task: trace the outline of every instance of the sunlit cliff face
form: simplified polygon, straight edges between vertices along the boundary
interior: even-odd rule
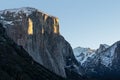
[[[54,18],[56,19],[52,19],[54,20],[53,27],[53,31],[55,34],[59,34],[59,23],[58,18]],[[29,18],[28,21],[28,33],[29,35],[33,35],[33,23],[32,19]],[[42,31],[41,31],[43,35],[44,33],[44,28],[42,26]],[[45,14],[44,20],[46,20],[48,16],[46,15]]]
[[[44,28],[42,26],[42,34],[44,34]]]
[[[31,35],[33,34],[33,23],[31,19],[29,17],[28,22],[28,34]]]
[[[54,33],[57,34],[59,33],[59,30],[58,19],[54,19],[54,27],[53,25],[54,29]]]
[[[48,17],[48,15],[45,15],[44,20],[45,22]]]

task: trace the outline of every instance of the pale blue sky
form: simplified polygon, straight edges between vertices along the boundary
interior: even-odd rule
[[[0,10],[11,8],[14,8],[27,7],[27,6],[36,8],[43,11],[47,13],[58,17],[60,22],[60,31],[61,33],[65,38],[71,44],[73,48],[76,47],[80,46],[85,47],[98,48],[100,43],[105,43],[110,45],[119,40],[120,40],[120,0],[1,0],[0,3]]]

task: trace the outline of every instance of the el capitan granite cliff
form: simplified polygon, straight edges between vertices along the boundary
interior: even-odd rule
[[[11,39],[7,36],[6,32],[1,23],[0,24],[0,80],[65,80],[65,79],[61,77],[50,71],[44,67],[34,61],[30,55],[29,57],[29,54],[22,48],[24,47],[19,46]]]
[[[58,18],[49,15],[39,11],[36,9],[28,7],[23,7],[25,8],[13,9],[9,9],[0,11],[0,22],[4,24],[4,29],[5,27],[8,36],[16,43],[20,46],[22,46],[29,54],[34,60],[45,67],[51,71],[52,71],[61,76],[66,77],[65,68],[72,66],[76,68],[73,69],[78,69],[77,64],[78,66],[78,64],[73,54],[73,53],[72,49],[70,45],[60,34],[59,29],[59,25]]]

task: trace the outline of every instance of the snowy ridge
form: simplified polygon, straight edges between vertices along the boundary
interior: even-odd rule
[[[31,15],[33,12],[37,11],[37,9],[28,7],[22,7],[24,8],[20,8],[8,9],[0,11],[0,22],[3,23],[4,27],[6,27],[6,25],[14,25],[14,22],[17,22],[22,21],[22,16],[19,14],[23,14],[23,13],[27,16]],[[4,18],[7,16],[5,15],[13,16],[14,18],[14,20],[11,20],[11,18],[9,19]],[[18,17],[20,18],[17,18]]]
[[[112,62],[114,58],[115,48],[116,50],[117,44],[114,44],[113,46],[109,48],[110,49],[106,51],[101,54],[101,63],[107,67],[112,66]]]
[[[82,64],[86,62],[88,62],[95,61],[99,61],[99,59],[101,64],[107,67],[108,67],[112,66],[113,58],[114,60],[115,51],[117,47],[117,44],[120,42],[116,42],[116,43],[111,46],[110,46],[106,44],[100,44],[100,46],[97,50],[93,50],[89,48],[86,48],[78,47],[74,49],[74,54],[77,60]],[[88,58],[91,58],[93,60],[89,61],[89,60]],[[96,62],[98,63],[100,63],[98,62]]]
[[[111,47],[109,45],[105,44],[100,44],[102,45],[106,48]]]
[[[80,66],[80,70],[82,71],[80,71],[82,75],[95,77],[96,79],[96,75],[98,79],[99,77],[99,80],[120,80],[120,63],[119,65],[120,61],[120,41],[117,41],[117,42],[110,46],[109,46],[105,44],[100,44],[100,46],[97,50],[93,51],[92,55],[90,56],[86,54],[90,54],[89,50],[88,48],[84,48],[80,47],[74,49],[74,55],[75,55],[77,60],[79,61],[81,65]]]
[[[55,16],[54,16],[39,10],[35,8],[27,7],[21,7],[23,8],[19,8],[9,9],[2,10],[0,11],[0,15],[3,14],[7,14],[7,12],[13,13],[17,15],[17,14],[24,13],[27,15],[25,16],[30,16],[28,15],[33,14],[31,13],[37,11],[47,15],[50,17],[59,18]],[[15,16],[15,15],[14,14],[14,16]]]
[[[37,12],[43,14],[41,15],[46,15],[50,17],[57,18],[58,20],[58,18],[48,14],[42,11],[40,11],[37,9],[29,7],[24,7],[20,8],[9,9],[1,10],[0,13],[0,22],[3,23],[4,27],[7,27],[7,25],[14,25],[14,22],[21,22],[23,18],[23,14],[25,14],[26,18],[27,17],[33,13],[33,12]],[[6,16],[9,15],[9,18],[6,19]],[[14,18],[13,19],[12,21],[10,17]]]
[[[16,14],[25,13],[26,15],[27,16],[31,14],[33,12],[37,10],[38,9],[27,7],[22,7],[24,8],[20,8],[8,9],[0,11],[0,14],[7,14],[7,12],[8,12]]]
[[[110,47],[109,45],[105,44],[100,44],[100,46],[97,50],[96,53],[100,53]]]
[[[95,54],[95,50],[94,49],[86,48],[78,47],[73,50],[74,52],[74,54],[77,60],[82,64],[89,58],[93,56]]]

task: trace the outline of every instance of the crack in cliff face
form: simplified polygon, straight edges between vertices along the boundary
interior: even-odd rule
[[[75,64],[73,65],[76,65],[77,62],[73,54],[72,48],[71,47],[67,41],[60,35],[59,30],[59,25],[58,18],[51,16],[50,16],[47,14],[42,13],[35,9],[36,10],[26,9],[28,8],[24,9],[20,9],[16,11],[20,11],[21,10],[23,12],[12,12],[16,10],[10,10],[4,11],[8,13],[0,12],[0,20],[6,27],[5,26],[8,36],[15,41],[15,42],[23,47],[35,61],[41,64],[50,70],[54,72],[59,75],[60,75],[64,77],[66,76],[65,69],[63,69],[67,66]],[[3,23],[6,21],[12,22],[12,24],[8,23],[10,24]],[[29,12],[29,15],[26,16],[27,12]],[[34,9],[33,7],[32,9]],[[24,11],[25,10],[27,11]],[[30,10],[32,11],[29,11]],[[68,64],[69,62],[69,65]]]

